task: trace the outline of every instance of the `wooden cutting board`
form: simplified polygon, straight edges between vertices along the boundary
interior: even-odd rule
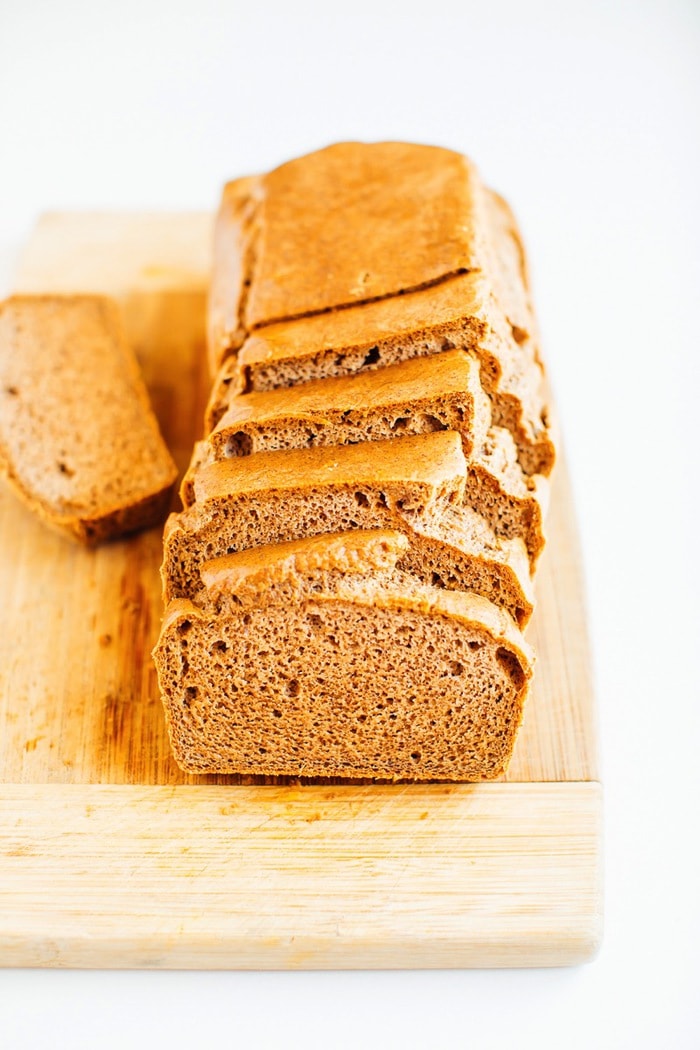
[[[384,785],[290,782],[184,775],[171,757],[150,653],[160,622],[160,529],[89,552],[42,527],[3,489],[0,503],[0,962],[9,966],[291,968],[546,966],[580,963],[595,954],[601,930],[601,793],[596,766],[596,729],[577,537],[565,464],[555,478],[549,524],[550,540],[537,577],[538,607],[527,635],[539,653],[535,682],[509,773],[500,782],[472,785]],[[14,287],[19,291],[102,291],[119,298],[167,441],[183,470],[200,427],[208,383],[204,351],[204,318],[211,221],[206,214],[52,214],[42,218],[24,253]]]

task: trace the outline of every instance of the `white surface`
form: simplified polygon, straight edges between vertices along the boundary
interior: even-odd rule
[[[9,1048],[234,1045],[257,1047],[449,1047],[687,1048],[700,1046],[697,812],[699,602],[697,469],[700,128],[700,10],[694,0],[635,4],[357,3],[334,14],[332,4],[121,3],[116,5],[0,1],[0,88],[2,159],[0,166],[0,265],[5,285],[17,247],[42,209],[214,206],[222,181],[341,138],[403,138],[450,145],[473,155],[488,181],[509,197],[522,221],[532,261],[539,312],[574,479],[588,575],[591,623],[597,668],[606,804],[606,931],[602,953],[592,965],[572,971],[296,974],[0,972],[0,1045]]]

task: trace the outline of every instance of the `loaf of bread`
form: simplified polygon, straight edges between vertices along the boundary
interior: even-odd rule
[[[512,751],[531,674],[531,653],[507,615],[479,597],[424,585],[394,567],[406,540],[392,531],[348,533],[259,549],[208,563],[204,573],[206,586],[197,603],[179,599],[170,603],[154,654],[174,755],[188,772],[460,780],[491,779],[501,774]]]
[[[134,354],[127,343],[116,304],[103,296],[16,296],[0,304],[0,471],[23,501],[49,525],[90,545],[160,523],[168,512],[177,471],[159,431]]]
[[[188,772],[470,780],[500,776],[510,759],[535,658],[521,634],[533,611],[533,575],[545,541],[544,520],[555,447],[523,247],[510,207],[482,184],[471,162],[451,151],[399,143],[343,143],[293,161],[266,175],[236,180],[225,187],[217,222],[208,314],[208,348],[213,384],[205,419],[206,435],[196,446],[180,492],[186,509],[167,520],[162,571],[166,616],[155,656],[175,758]]]

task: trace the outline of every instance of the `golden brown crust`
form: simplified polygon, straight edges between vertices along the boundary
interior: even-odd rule
[[[247,327],[251,330],[279,320],[319,313],[356,303],[394,296],[476,267],[474,204],[476,173],[466,157],[446,149],[395,142],[368,144],[340,143],[285,164],[264,176],[264,193],[255,274],[247,306]]]

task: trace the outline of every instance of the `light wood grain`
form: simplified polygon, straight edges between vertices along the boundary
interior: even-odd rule
[[[160,529],[92,551],[85,551],[40,525],[5,491],[0,492],[0,779],[0,873],[0,961],[13,965],[324,966],[554,965],[579,961],[592,953],[599,935],[600,793],[597,778],[596,731],[579,554],[566,468],[562,463],[555,478],[549,522],[550,540],[537,577],[538,607],[527,635],[539,653],[534,685],[508,775],[497,785],[356,786],[183,775],[171,757],[150,651],[160,628]],[[203,342],[211,221],[209,215],[89,215],[51,215],[41,221],[22,258],[17,291],[108,291],[120,300],[166,438],[183,470],[200,426],[208,387]]]
[[[274,788],[57,786],[50,794],[40,787],[6,787],[0,806],[3,852],[0,856],[0,957],[20,965],[278,968],[528,966],[578,963],[594,955],[600,938],[600,794],[598,784],[523,785]]]

